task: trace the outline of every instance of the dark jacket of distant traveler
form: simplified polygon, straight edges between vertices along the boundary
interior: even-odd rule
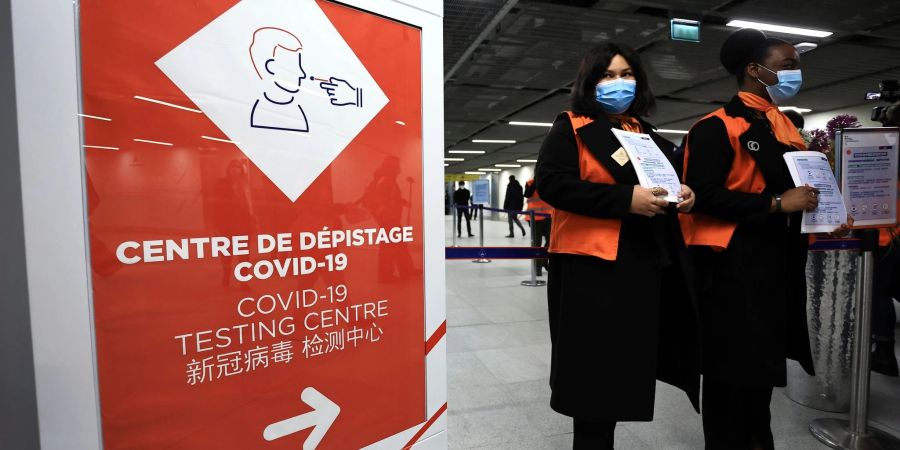
[[[464,206],[468,206],[470,201],[471,195],[469,190],[465,188],[460,188],[454,191],[453,197],[454,205]]]
[[[523,189],[520,183],[516,180],[511,180],[508,184],[503,205],[503,209],[522,211],[524,204]]]
[[[684,389],[696,410],[699,402],[699,327],[692,282],[692,268],[673,206],[665,214],[650,218],[629,213],[634,185],[639,183],[630,160],[621,165],[612,156],[621,146],[612,133],[613,123],[605,116],[590,118],[562,113],[556,119],[541,148],[535,176],[543,199],[554,208],[548,298],[552,354],[550,383],[552,390],[551,407],[558,412],[583,420],[606,421],[647,421],[653,419],[656,379]],[[665,152],[674,146],[651,130],[651,126],[641,120],[641,126]],[[607,241],[600,245],[579,239],[583,236]],[[574,234],[577,239],[567,242],[564,233]]]

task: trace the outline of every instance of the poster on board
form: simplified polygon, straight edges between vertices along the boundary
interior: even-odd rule
[[[364,447],[426,422],[426,364],[422,187],[422,118],[421,29],[337,3],[311,0],[81,1],[79,5],[82,98],[94,319],[104,448],[335,449]]]
[[[852,128],[842,130],[838,133],[836,150],[841,184],[841,190],[847,210],[854,221],[854,228],[868,228],[891,227],[897,225],[898,179],[898,170],[900,170],[900,131],[896,128]]]
[[[480,179],[472,182],[473,192],[472,203],[490,206],[490,179]]]

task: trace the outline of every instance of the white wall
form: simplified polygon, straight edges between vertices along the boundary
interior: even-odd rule
[[[883,126],[878,122],[872,122],[869,118],[874,107],[886,105],[886,103],[872,102],[866,103],[841,109],[828,111],[807,113],[803,115],[805,121],[804,130],[810,130],[818,128],[825,129],[827,122],[834,117],[841,114],[850,114],[856,116],[861,124],[865,127],[878,127]]]
[[[80,146],[78,98],[76,20],[72,3],[47,0],[12,0],[12,15],[18,130],[28,287],[41,448],[49,450],[61,449],[101,449],[99,410],[95,373],[85,219],[82,153]]]

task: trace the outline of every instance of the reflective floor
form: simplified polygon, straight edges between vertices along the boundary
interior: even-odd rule
[[[548,383],[550,348],[546,304],[546,287],[521,287],[520,282],[530,277],[530,263],[520,260],[496,260],[485,265],[464,261],[447,261],[449,439],[450,449],[571,449],[572,435],[572,420],[549,409],[549,391]],[[686,398],[679,390],[660,383],[657,388],[655,421],[646,423],[640,422],[619,424],[616,434],[616,448],[620,450],[694,450],[703,448],[701,421]],[[845,414],[826,413],[802,406],[789,399],[777,388],[772,400],[773,426],[777,449],[810,450],[828,449],[809,434],[807,426],[812,419],[827,417],[846,418]],[[872,374],[871,422],[900,437],[900,379]],[[505,238],[509,227],[504,217],[502,221],[485,220],[485,246],[528,246],[529,240],[516,229],[517,238]],[[460,246],[478,246],[478,236],[457,239]],[[447,246],[451,243],[451,218],[447,216]],[[477,221],[472,221],[473,232],[478,234]]]

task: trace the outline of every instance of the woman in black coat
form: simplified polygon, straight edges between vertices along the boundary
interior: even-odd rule
[[[551,408],[574,419],[574,448],[612,449],[616,421],[652,421],[657,378],[685,389],[696,410],[699,390],[698,318],[692,292],[690,266],[676,211],[689,211],[693,204],[692,191],[684,185],[677,208],[658,196],[664,192],[639,187],[636,172],[611,130],[617,128],[648,133],[664,152],[671,152],[673,145],[655,133],[652,126],[640,118],[655,105],[639,57],[632,49],[608,43],[586,52],[572,92],[571,111],[559,115],[542,145],[536,169],[536,183],[544,200],[555,208],[551,236],[548,293],[552,355],[550,383],[552,389]]]
[[[722,65],[738,79],[739,92],[730,102],[694,125],[687,138],[685,157],[685,181],[696,189],[697,207],[685,224],[686,236],[696,259],[703,342],[703,423],[707,450],[729,450],[774,449],[769,407],[773,386],[786,386],[786,358],[797,360],[811,375],[813,371],[807,331],[805,266],[808,237],[800,234],[800,212],[817,208],[818,190],[807,186],[795,187],[783,158],[784,152],[806,148],[795,126],[775,105],[796,93],[800,85],[799,54],[789,42],[767,37],[759,30],[745,29],[733,33],[724,43],[721,52]]]

